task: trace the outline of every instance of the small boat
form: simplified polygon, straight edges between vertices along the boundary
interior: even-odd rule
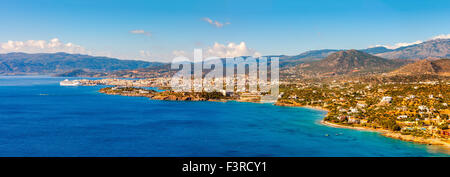
[[[80,82],[76,80],[72,81],[69,81],[68,79],[64,79],[66,80],[60,82],[60,85],[63,86],[78,86],[82,84]]]

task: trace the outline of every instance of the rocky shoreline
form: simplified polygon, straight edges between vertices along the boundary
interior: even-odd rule
[[[228,100],[217,95],[203,95],[199,94],[179,93],[169,91],[157,92],[152,90],[133,88],[127,87],[129,88],[127,88],[106,87],[99,90],[100,94],[101,93],[112,95],[130,96],[135,97],[145,97],[149,98],[153,100],[179,101],[226,101]]]
[[[324,125],[336,128],[342,128],[358,130],[363,131],[367,131],[376,132],[384,134],[385,133],[389,133],[389,131],[387,130],[382,129],[378,129],[363,127],[359,127],[347,126],[333,123],[326,121],[322,120],[319,122],[323,125]]]
[[[408,141],[422,144],[433,145],[445,146],[446,148],[450,148],[450,143],[449,141],[445,141],[441,139],[435,138],[429,138],[417,137],[410,135],[403,135],[399,133],[393,132],[388,132],[381,135],[388,137],[402,140],[404,141]]]

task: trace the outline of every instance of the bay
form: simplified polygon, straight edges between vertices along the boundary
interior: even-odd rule
[[[319,124],[326,112],[304,108],[282,107],[266,104],[231,102],[194,102],[150,100],[146,98],[105,95],[97,92],[102,87],[96,86],[61,87],[58,82],[67,78],[39,76],[0,76],[0,156],[36,156],[40,157],[55,156],[68,156],[72,157],[83,156],[105,157],[114,156],[161,156],[165,157],[204,156],[228,157],[232,156],[295,157],[336,157],[368,157],[449,156],[445,151],[439,148],[384,137],[378,133],[329,127]]]

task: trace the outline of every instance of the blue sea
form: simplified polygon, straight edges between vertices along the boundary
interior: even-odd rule
[[[303,108],[281,107],[265,104],[230,102],[191,102],[150,100],[146,98],[105,95],[97,92],[102,87],[96,86],[61,87],[58,82],[66,78],[38,76],[0,76],[0,156],[37,156],[41,157],[54,156],[161,156],[217,156],[221,157],[244,156],[282,157],[287,156],[301,157],[336,156],[342,157],[367,156],[449,156],[447,152],[439,147],[422,145],[383,137],[379,133],[329,127],[320,124],[319,122],[326,112]]]

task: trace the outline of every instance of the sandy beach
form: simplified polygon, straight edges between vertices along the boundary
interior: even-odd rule
[[[391,138],[397,139],[405,141],[413,142],[422,144],[431,145],[445,146],[445,148],[450,148],[450,142],[437,138],[431,138],[417,137],[410,135],[404,135],[400,133],[394,132],[387,130],[381,129],[377,129],[365,127],[354,127],[350,126],[340,125],[325,121],[322,120],[320,124],[324,125],[337,128],[345,128],[363,131],[369,131],[381,133],[381,135]]]
[[[417,137],[410,135],[402,135],[401,133],[393,132],[388,130],[382,129],[378,129],[366,127],[352,126],[340,125],[322,120],[319,122],[323,125],[338,128],[344,128],[357,130],[362,131],[366,131],[377,132],[384,136],[391,138],[417,143],[429,145],[433,145],[442,146],[446,148],[444,149],[450,149],[450,141],[443,140],[438,138],[429,138]],[[318,106],[306,106],[298,104],[286,103],[275,103],[275,105],[280,106],[298,107],[302,107],[312,109],[329,112],[327,111],[330,111],[326,109]]]
[[[322,120],[319,122],[323,125],[324,125],[337,128],[344,128],[357,130],[364,131],[369,131],[381,133],[389,133],[389,131],[387,130],[381,129],[377,129],[365,127],[355,127],[342,125],[336,124]]]

